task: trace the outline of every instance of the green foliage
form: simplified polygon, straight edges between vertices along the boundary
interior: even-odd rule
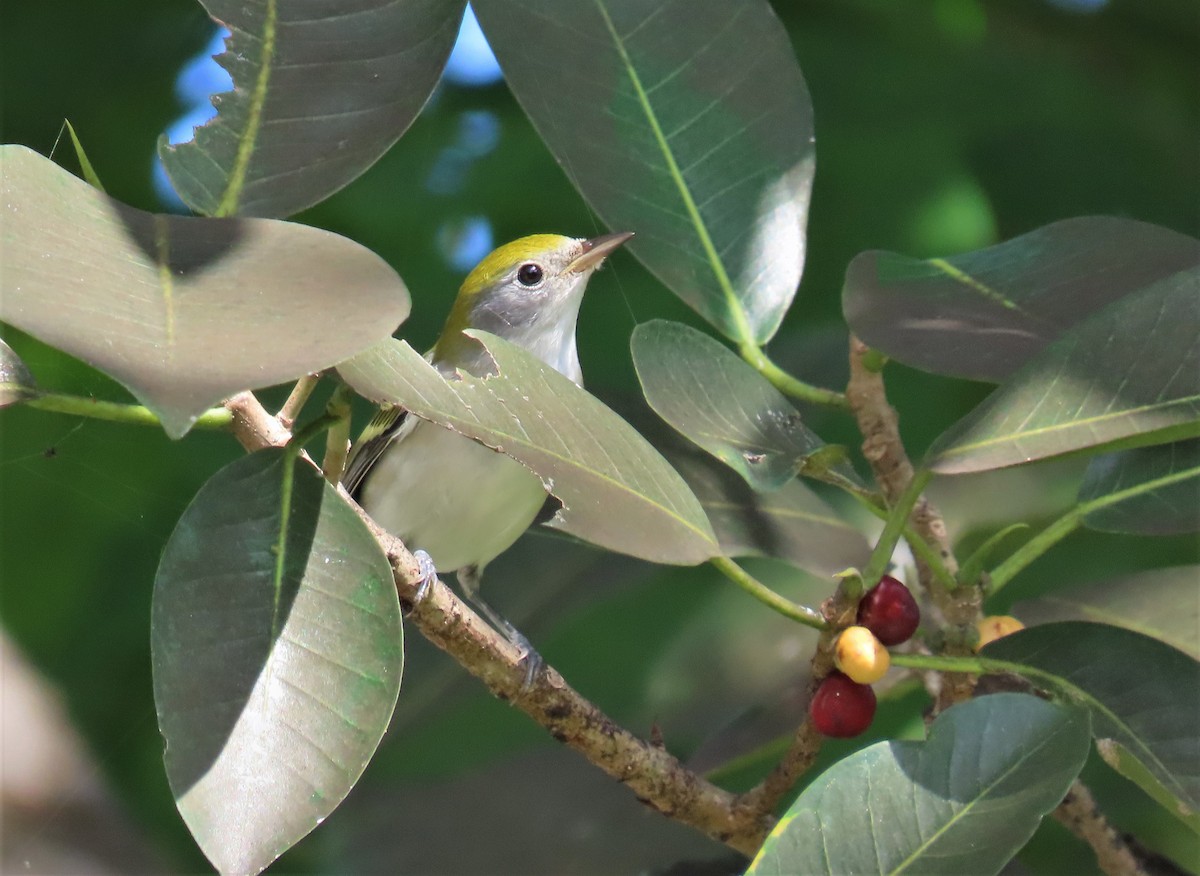
[[[151,631],[156,706],[166,748],[166,771],[180,811],[202,849],[220,872],[258,872],[320,823],[353,788],[387,727],[399,693],[403,658],[400,608],[388,563],[366,527],[313,466],[288,451],[263,450],[239,460],[217,472],[199,492],[167,542],[156,578]]]
[[[794,5],[714,0],[474,0],[478,15],[531,128],[506,90],[435,92],[464,3],[332,3],[319,19],[288,3],[204,5],[234,32],[220,61],[236,82],[192,143],[158,149],[182,197],[206,219],[146,213],[143,146],[167,116],[163,83],[179,57],[144,65],[98,63],[91,44],[141,46],[142,33],[201,33],[200,8],[179,3],[75,10],[72,30],[49,3],[4,11],[5,138],[45,148],[65,113],[84,175],[99,186],[81,138],[114,194],[111,198],[21,146],[1,147],[0,399],[4,625],[68,693],[72,710],[134,814],[182,871],[199,867],[170,807],[166,781],[197,844],[221,872],[257,872],[347,801],[285,866],[293,870],[446,869],[459,847],[508,848],[534,822],[509,793],[535,776],[534,815],[586,817],[605,857],[562,820],[548,845],[557,871],[601,861],[633,872],[721,852],[698,834],[682,841],[624,797],[603,813],[595,785],[570,786],[517,713],[482,696],[418,643],[404,642],[389,567],[355,512],[293,448],[239,458],[227,436],[191,435],[183,446],[129,424],[161,424],[169,436],[230,424],[211,404],[330,367],[369,400],[393,402],[508,453],[536,471],[563,503],[551,526],[599,546],[664,564],[751,555],[758,586],[815,606],[833,594],[836,572],[886,564],[905,518],[893,510],[873,558],[857,499],[888,515],[861,477],[880,449],[854,430],[844,410],[845,324],[833,321],[839,277],[847,327],[872,347],[913,459],[942,431],[927,459],[940,474],[978,472],[1075,454],[1088,466],[995,472],[938,500],[952,534],[1011,489],[1077,496],[1057,521],[1004,519],[955,543],[968,575],[1039,597],[1019,613],[1032,628],[987,646],[978,666],[1015,672],[1059,702],[1011,693],[982,697],[941,713],[924,741],[832,746],[763,849],[752,872],[997,872],[1018,852],[1031,870],[1059,872],[1028,838],[1080,772],[1091,733],[1106,764],[1133,782],[1099,802],[1106,813],[1171,811],[1178,818],[1114,825],[1192,868],[1200,771],[1195,585],[1197,562],[1198,294],[1200,180],[1194,169],[1197,43],[1187,4],[1114,4],[1086,19],[1036,4]],[[564,675],[631,727],[663,727],[667,747],[766,773],[801,723],[815,634],[716,589],[711,570],[660,568],[573,543],[528,540],[493,565],[510,603],[558,624],[532,633]],[[646,271],[618,255],[584,308],[579,349],[594,397],[500,339],[477,333],[497,372],[448,382],[420,358],[456,280],[435,243],[467,215],[486,210],[502,240],[536,230],[588,235],[588,217],[567,180],[610,228],[638,232],[628,247]],[[502,144],[463,173],[461,194],[441,195],[427,181],[466,117],[483,106],[497,114]],[[1079,589],[1099,538],[1135,572]],[[931,672],[955,667],[938,649],[964,633],[925,616]],[[149,706],[148,665],[167,754],[165,777],[151,731],[128,735]],[[62,83],[52,81],[27,21],[61,41]],[[396,815],[398,801],[455,828],[452,844]],[[396,703],[402,661],[409,676],[394,733],[366,773]],[[380,341],[408,315],[408,287],[421,293],[406,344]],[[813,109],[800,58],[819,110],[823,173],[814,178]],[[894,726],[918,727],[923,701],[906,696]],[[1008,531],[1025,525],[1036,533],[999,564]],[[1000,384],[978,408],[975,388],[929,374]],[[684,324],[693,309],[737,349]],[[164,542],[147,638],[150,564]],[[703,454],[636,410],[647,403]],[[1081,526],[1121,535],[1062,541]],[[611,835],[645,839],[618,856]],[[302,224],[247,216],[286,217],[312,205]],[[532,858],[494,854],[526,871]],[[805,487],[796,471],[833,483]],[[803,271],[809,295],[793,308]]]
[[[1041,818],[1058,804],[1083,765],[1088,749],[1088,717],[1023,694],[996,694],[953,707],[932,723],[927,742],[879,742],[840,761],[806,789],[780,820],[747,874],[997,873],[1031,836]]]

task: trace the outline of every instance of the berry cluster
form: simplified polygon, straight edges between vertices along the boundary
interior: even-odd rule
[[[870,685],[882,678],[889,668],[890,658],[885,646],[898,645],[912,637],[920,621],[919,607],[907,587],[895,578],[886,575],[860,600],[855,625],[847,628],[839,636],[835,644],[834,663],[838,669],[822,680],[810,705],[810,716],[817,731],[826,736],[841,738],[857,736],[868,728],[876,711],[876,697]]]

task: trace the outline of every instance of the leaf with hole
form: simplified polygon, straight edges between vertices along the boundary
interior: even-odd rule
[[[0,273],[0,319],[116,378],[160,418],[169,436],[181,437],[204,410],[236,392],[273,385],[331,366],[387,336],[408,315],[409,299],[404,283],[384,261],[356,243],[332,233],[296,224],[272,220],[195,218],[150,214],[122,204],[22,146],[1,146],[0,151],[0,218],[4,231],[4,269]]]
[[[896,874],[900,873],[995,874],[1025,845],[1043,817],[1058,805],[1085,762],[1090,747],[1087,715],[1025,694],[1001,693],[955,705],[935,719],[926,742],[882,741],[850,755],[817,777],[784,814],[746,873],[751,874]]]
[[[216,61],[231,75],[235,90],[213,96],[218,115],[196,130],[193,141],[172,146],[160,137],[159,155],[176,191],[188,205],[203,215],[286,217],[320,201],[361,175],[402,135],[428,100],[454,43],[465,4],[462,0],[332,0],[318,4],[279,2],[242,3],[235,0],[201,0],[211,16],[232,33]]]
[[[1200,240],[1161,227],[1124,218],[1094,216],[1072,218],[1051,224],[992,247],[942,259],[918,259],[884,251],[861,252],[848,267],[843,288],[843,310],[850,327],[864,342],[899,361],[925,371],[992,382],[1002,382],[1062,333],[1092,313],[1177,272],[1200,264]]]
[[[1085,515],[1082,522],[1089,528],[1103,531],[1151,535],[1169,535],[1200,531],[1200,438],[1104,455],[1090,461],[1077,497],[1081,504],[1096,507]]]
[[[1180,440],[1200,435],[1200,295],[1200,266],[1175,273],[1088,316],[1035,355],[979,406],[940,437],[929,452],[930,467],[938,473],[955,474],[998,468],[1088,449],[1119,448]]]
[[[811,456],[827,445],[803,424],[800,413],[774,386],[723,344],[683,324],[654,319],[635,328],[631,342],[634,363],[648,403],[674,429],[740,474],[753,489],[773,491],[794,478]],[[833,469],[847,479],[854,480],[853,470],[846,463]]]
[[[279,450],[264,450],[233,462],[208,481],[185,512],[165,548],[155,582],[151,632],[155,701],[166,750],[167,775],[179,810],[200,847],[220,873],[257,873],[321,822],[354,786],[382,737],[397,701],[403,660],[400,606],[387,560],[362,520],[311,465]]]
[[[608,226],[637,232],[627,247],[667,286],[726,335],[740,342],[765,342],[773,335],[796,292],[804,262],[806,229],[814,164],[811,103],[788,36],[767,0],[662,0],[602,0],[570,4],[555,0],[480,0],[472,4],[513,92],[576,187]],[[545,53],[528,47],[573,47],[569,63],[548,63]]]
[[[1175,815],[1200,830],[1200,734],[1200,701],[1193,693],[1200,689],[1200,662],[1158,640],[1120,627],[1072,621],[1027,628],[992,642],[981,650],[990,671],[1003,670],[1019,673],[1039,687],[1081,705],[1089,711],[1098,748],[1113,767],[1122,769],[1118,761],[1130,756],[1139,763],[1137,770],[1121,770]]]
[[[546,486],[563,504],[548,525],[606,548],[656,562],[692,565],[721,553],[716,538],[700,504],[680,476],[652,446],[626,422],[575,383],[519,347],[483,331],[471,330],[464,333],[485,347],[496,367],[496,373],[449,380],[404,342],[387,341],[337,366],[342,378],[360,394],[376,402],[396,403],[418,416],[461,433],[512,456],[539,475]]]

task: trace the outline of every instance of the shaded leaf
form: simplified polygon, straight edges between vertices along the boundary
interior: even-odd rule
[[[757,492],[729,468],[698,452],[669,452],[668,459],[683,476],[699,500],[717,536],[723,554],[730,557],[763,556],[781,559],[825,579],[846,568],[864,566],[870,555],[870,547],[864,535],[840,517],[836,511],[800,481],[793,480],[769,494]]]
[[[1080,503],[1107,502],[1121,495],[1127,497],[1087,513],[1083,519],[1084,525],[1102,531],[1154,535],[1167,535],[1200,531],[1200,438],[1185,441],[1103,455],[1092,460],[1087,468],[1078,496]]]
[[[210,478],[184,514],[167,545],[156,578],[151,627],[155,698],[169,781],[181,814],[205,854],[221,873],[257,873],[312,829],[349,793],[379,743],[397,701],[403,658],[400,608],[388,562],[364,524],[312,466],[274,449],[242,457]]]
[[[480,378],[465,374],[449,381],[403,341],[386,341],[338,366],[339,373],[358,393],[374,401],[398,404],[418,416],[460,432],[508,454],[534,471],[563,505],[548,525],[610,549],[661,563],[696,564],[719,554],[719,546],[700,504],[684,482],[655,449],[627,423],[575,383],[520,348],[483,331],[465,332],[484,346],[497,366],[497,372]]]
[[[608,226],[637,232],[628,247],[660,280],[725,334],[739,341],[764,342],[774,334],[795,293],[801,275],[813,168],[812,112],[807,90],[785,30],[766,0],[663,0],[598,0],[586,4],[557,0],[481,0],[472,4],[513,92],[575,185]],[[568,64],[528,48],[573,46]],[[748,53],[733,46],[754,46]]]
[[[1025,694],[1001,693],[954,705],[935,720],[925,742],[881,742],[861,750],[834,765],[814,781],[791,806],[766,841],[749,870],[750,874],[823,874],[909,873],[995,874],[1030,838],[1043,816],[1056,807],[1083,766],[1089,749],[1087,716]]]
[[[0,409],[37,395],[35,380],[20,357],[0,338]]]
[[[931,468],[939,473],[963,473],[1007,466],[1080,450],[1123,442],[1128,446],[1183,439],[1200,434],[1200,300],[1200,266],[1174,274],[1091,315],[1042,350],[970,414],[943,434],[930,450]]]
[[[989,248],[941,259],[918,259],[879,250],[861,253],[848,266],[843,291],[843,311],[853,331],[869,345],[899,361],[930,372],[999,383],[1075,323],[1119,299],[1200,262],[1200,241],[1165,228],[1122,218],[1095,216],[1062,220]]]
[[[633,360],[648,403],[673,428],[739,473],[755,490],[771,491],[792,480],[810,455],[825,446],[822,439],[802,424],[800,413],[774,386],[724,345],[684,324],[654,319],[635,328],[631,341]]]
[[[1066,620],[1084,620],[1124,627],[1163,641],[1200,661],[1200,598],[1196,587],[1200,584],[1200,566],[1193,565],[1155,569],[1086,584],[1019,603],[1012,610],[1028,626]]]
[[[1124,773],[1177,816],[1200,826],[1200,787],[1200,701],[1192,694],[1200,688],[1200,662],[1160,641],[1120,627],[1080,622],[1063,622],[1028,628],[994,641],[981,650],[981,656],[1006,665],[1002,667],[1025,676],[1040,687],[1079,703],[1092,714],[1092,730],[1102,754],[1119,749],[1140,762],[1140,769]]]
[[[0,146],[0,201],[4,231],[4,268],[0,275],[0,319],[94,366],[118,380],[159,417],[172,438],[185,434],[199,413],[235,392],[272,385],[330,366],[385,337],[408,315],[409,299],[402,281],[382,259],[347,238],[306,226],[270,220],[216,220],[150,214],[119,203],[23,146]]]
[[[212,215],[288,216],[325,198],[367,170],[405,131],[427,101],[451,50],[465,5],[464,0],[336,0],[319,4],[276,2],[245,3],[234,0],[201,0],[211,16],[230,31],[225,52],[215,59],[233,78],[234,90],[212,98],[219,115],[196,130],[195,140],[173,146],[160,137],[159,153],[176,192],[197,212]]]

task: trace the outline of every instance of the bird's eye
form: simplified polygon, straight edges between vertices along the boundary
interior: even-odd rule
[[[539,265],[535,263],[525,263],[517,270],[517,279],[523,285],[527,287],[533,287],[538,285],[542,281],[544,274],[543,268]]]

